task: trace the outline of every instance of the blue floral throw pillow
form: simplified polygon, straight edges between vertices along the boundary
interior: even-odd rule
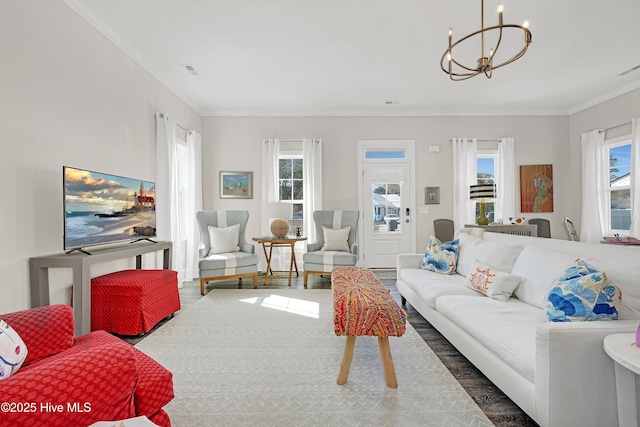
[[[421,269],[433,271],[438,273],[451,275],[455,274],[458,254],[459,250],[459,239],[447,242],[442,242],[431,234],[429,241],[421,266]]]
[[[568,268],[556,281],[547,295],[546,304],[547,320],[554,322],[564,322],[602,320],[617,320],[621,303],[621,293],[618,287],[611,283],[604,272],[599,271],[583,261],[578,259],[575,264]]]

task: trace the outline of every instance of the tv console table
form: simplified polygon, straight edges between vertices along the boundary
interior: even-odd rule
[[[136,269],[142,269],[142,255],[150,252],[164,251],[163,258],[163,269],[171,269],[171,255],[172,243],[167,241],[159,242],[137,242],[121,246],[105,248],[92,248],[91,255],[79,252],[57,254],[53,255],[29,258],[31,308],[50,305],[49,268],[71,268],[73,275],[73,307],[76,324],[76,336],[89,333],[91,329],[91,283],[90,268],[92,264],[104,263],[121,259],[136,257]]]

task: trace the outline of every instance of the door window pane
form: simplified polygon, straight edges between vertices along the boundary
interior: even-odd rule
[[[373,219],[374,233],[397,233],[402,231],[402,227],[401,214],[402,210],[401,201],[401,185],[397,180],[390,182],[381,182],[372,184],[373,210]]]
[[[382,150],[380,151],[370,150],[365,151],[365,159],[406,159],[406,151],[386,151]]]

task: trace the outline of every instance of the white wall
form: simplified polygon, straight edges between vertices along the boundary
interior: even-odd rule
[[[28,263],[30,257],[63,252],[62,165],[68,165],[137,178],[155,182],[155,111],[164,111],[186,127],[200,131],[201,119],[197,114],[61,1],[37,1],[1,0],[0,8],[0,313],[30,307]],[[71,275],[69,269],[59,269],[51,273],[52,302],[68,302]],[[92,270],[92,276],[132,266],[133,260],[98,266]]]
[[[551,219],[553,237],[565,238],[560,221],[564,215],[580,219],[580,133],[596,128],[604,128],[626,122],[640,115],[640,89],[570,116],[490,117],[313,117],[201,118],[190,108],[61,1],[0,0],[0,313],[29,307],[28,258],[62,251],[62,165],[69,165],[155,181],[155,111],[163,111],[171,115],[183,126],[203,133],[203,171],[204,207],[210,209],[248,209],[250,213],[248,237],[260,234],[261,139],[275,136],[284,140],[316,136],[324,139],[324,207],[328,209],[357,209],[357,141],[361,139],[416,139],[416,196],[420,207],[424,202],[424,186],[441,187],[441,205],[429,205],[429,214],[418,216],[418,250],[422,251],[433,228],[432,219],[452,216],[451,137],[462,136],[492,139],[514,135],[516,142],[516,164],[554,164],[554,213],[534,215]],[[222,170],[254,171],[254,198],[250,200],[218,199],[218,173]],[[52,272],[52,302],[67,302],[71,278],[69,270]],[[92,276],[131,266],[131,261],[98,266],[92,272]],[[440,145],[440,153],[428,153],[428,145]]]
[[[441,187],[441,205],[429,205],[429,215],[418,215],[417,232],[417,251],[424,250],[429,236],[433,231],[433,219],[452,217],[452,154],[451,137],[465,136],[491,140],[512,135],[516,140],[515,164],[554,164],[554,200],[555,212],[542,214],[525,214],[526,217],[545,217],[552,221],[552,237],[565,238],[560,219],[568,213],[568,171],[565,166],[568,155],[568,116],[530,116],[525,117],[261,117],[241,118],[203,117],[203,179],[204,205],[206,209],[248,209],[250,213],[247,236],[257,236],[260,232],[261,140],[270,137],[286,140],[313,137],[323,138],[323,208],[328,209],[358,209],[357,184],[357,141],[381,139],[414,139],[416,143],[416,196],[419,206],[424,206],[424,186],[437,186]],[[254,198],[250,200],[220,199],[218,175],[220,171],[254,171]],[[440,153],[428,153],[428,145],[440,145]]]
[[[614,138],[619,136],[632,134],[631,119],[640,117],[640,88],[589,108],[570,116],[570,144],[569,151],[570,187],[572,203],[569,207],[569,216],[574,220],[578,232],[580,232],[581,218],[582,159],[581,134],[596,129],[606,129],[616,127],[606,132],[605,138]],[[625,126],[617,126],[623,124]]]

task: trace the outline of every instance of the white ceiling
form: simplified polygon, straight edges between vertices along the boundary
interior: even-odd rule
[[[512,64],[494,71],[492,80],[480,75],[464,82],[452,82],[440,68],[440,59],[447,45],[447,30],[452,26],[455,40],[480,28],[480,0],[64,0],[202,116],[291,115],[407,115],[570,114],[640,86],[640,68],[623,76],[617,75],[640,64],[640,0],[504,0],[504,23],[530,22],[533,42],[525,56]],[[496,25],[498,0],[485,0],[485,26]],[[513,36],[522,39],[521,33],[505,33],[503,45]],[[183,64],[193,65],[198,75],[189,74]],[[479,44],[472,60],[479,58]]]

